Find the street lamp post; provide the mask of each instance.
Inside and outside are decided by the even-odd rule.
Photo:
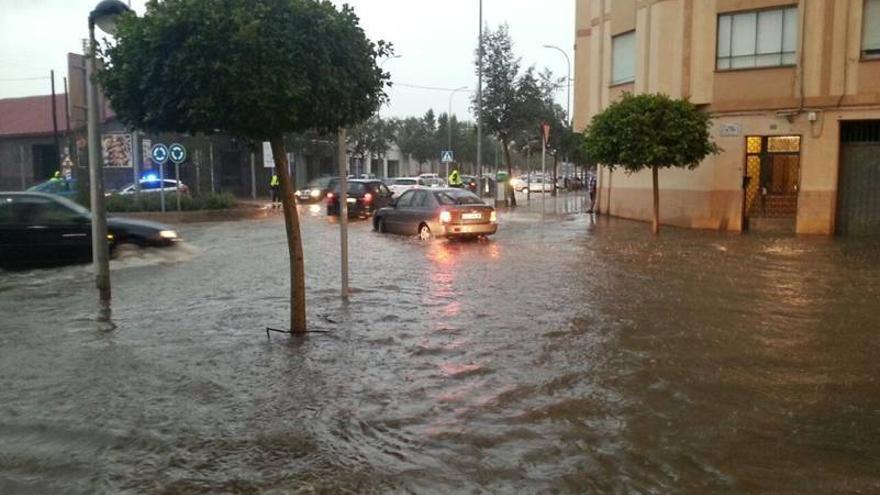
[[[447,150],[452,151],[452,128],[451,121],[452,103],[454,95],[458,92],[469,88],[466,86],[462,86],[451,91],[449,102],[447,117],[447,123],[448,137]],[[446,164],[446,178],[449,178],[448,161]]]
[[[111,291],[109,267],[109,249],[107,235],[106,213],[104,204],[103,163],[98,127],[98,97],[97,88],[94,78],[97,72],[95,29],[96,25],[103,31],[111,35],[115,33],[117,17],[132,10],[119,0],[102,0],[89,15],[88,23],[89,29],[89,51],[87,58],[86,76],[88,116],[87,123],[92,221],[92,251],[96,277],[96,284],[101,302],[109,302],[111,298]]]
[[[478,182],[481,184],[483,179],[482,154],[482,87],[483,65],[483,1],[479,0],[479,13],[478,17],[479,21],[478,50],[478,74],[477,97],[477,139],[476,160],[480,175]]]
[[[562,53],[566,60],[567,64],[567,73],[566,82],[567,94],[566,105],[567,119],[570,128],[572,125],[571,106],[571,62],[568,53],[560,47],[552,45],[543,45],[544,48],[553,49]]]

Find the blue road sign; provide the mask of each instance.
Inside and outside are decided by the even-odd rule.
[[[156,163],[163,164],[168,160],[169,156],[169,150],[164,144],[158,143],[152,147],[151,152],[151,157]]]
[[[184,146],[178,143],[174,143],[169,146],[168,150],[171,161],[177,164],[184,162],[186,158],[186,150]]]
[[[450,163],[454,162],[454,156],[453,151],[449,150],[446,150],[441,152],[441,162],[446,163]]]

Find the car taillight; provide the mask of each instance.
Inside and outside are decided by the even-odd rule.
[[[441,223],[450,223],[452,219],[451,217],[451,213],[449,211],[443,210],[445,211],[441,211],[439,219]]]
[[[492,210],[490,214],[490,222],[493,223],[497,223],[497,218],[496,211]]]
[[[329,192],[331,193],[327,193],[326,198],[328,203],[332,203],[335,195],[333,194],[335,193]]]
[[[371,202],[373,198],[371,193],[366,193],[364,197],[364,201],[365,203],[369,203]]]

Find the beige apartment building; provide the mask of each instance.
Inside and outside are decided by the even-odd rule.
[[[661,92],[677,98],[687,98],[716,117],[712,136],[724,152],[705,161],[694,171],[671,169],[660,172],[662,223],[697,228],[738,231],[772,226],[810,234],[880,234],[880,0],[576,0],[575,125],[579,130],[586,127],[592,117],[625,92]],[[651,219],[651,173],[628,174],[599,167],[600,211],[616,216],[645,220]]]

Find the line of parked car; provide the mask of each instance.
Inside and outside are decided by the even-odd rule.
[[[353,178],[348,181],[346,195],[341,194],[338,180],[329,177],[318,179],[296,193],[297,200],[304,202],[325,201],[328,216],[338,215],[343,196],[350,216],[372,218],[372,226],[377,232],[417,236],[421,239],[462,237],[469,238],[484,237],[496,233],[498,226],[495,210],[474,193],[476,178],[464,177],[465,187],[451,188],[436,174],[425,174],[418,177],[390,179],[390,185],[376,178]],[[92,252],[91,212],[69,199],[77,194],[77,186],[74,180],[55,179],[38,185],[25,192],[0,192],[0,266],[9,269],[24,267],[55,265],[91,261]],[[129,248],[172,246],[181,240],[176,230],[160,223],[116,217],[109,217],[108,222],[108,245],[112,255]],[[146,178],[139,183],[140,193],[175,192],[189,194],[189,187],[174,180],[159,181],[153,178]],[[133,183],[107,194],[131,195],[138,192]]]
[[[349,178],[345,198],[349,217],[373,218],[373,228],[378,232],[420,236],[421,240],[436,237],[484,237],[497,232],[497,219],[495,210],[476,195],[477,185],[476,177],[463,176],[463,188],[447,187],[446,182],[436,174],[423,174],[416,177],[389,178],[387,185],[384,181],[374,178]],[[337,178],[324,177],[314,180],[294,194],[299,202],[325,202],[327,216],[339,216],[342,196]]]
[[[106,191],[105,196],[120,195],[133,195],[137,193],[154,193],[165,192],[166,194],[174,193],[179,189],[181,194],[186,195],[190,195],[190,188],[182,182],[171,179],[160,180],[159,178],[152,176],[146,176],[140,180],[137,188],[133,182],[117,189]],[[46,193],[68,198],[74,198],[78,193],[78,184],[76,179],[59,178],[61,179],[51,179],[31,187],[26,191],[31,192]]]

